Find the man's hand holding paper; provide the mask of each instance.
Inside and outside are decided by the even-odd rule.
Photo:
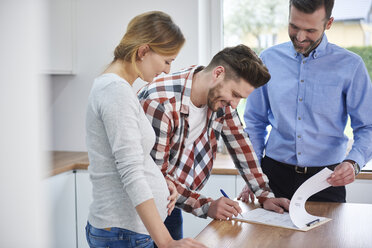
[[[352,164],[348,161],[344,161],[337,166],[335,167],[334,171],[328,179],[327,182],[333,186],[343,186],[353,182],[355,179],[355,171]]]

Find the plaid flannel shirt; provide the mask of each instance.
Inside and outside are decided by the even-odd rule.
[[[249,187],[259,199],[263,197],[274,197],[270,190],[267,177],[262,171],[257,158],[247,134],[243,131],[243,127],[236,110],[226,107],[215,112],[208,108],[206,125],[201,134],[194,142],[191,149],[185,146],[185,141],[188,136],[188,118],[192,80],[196,65],[174,74],[156,78],[154,82],[145,86],[139,91],[138,96],[144,110],[156,133],[156,140],[151,155],[156,163],[160,168],[164,176],[175,184],[179,195],[176,206],[197,216],[206,218],[209,207],[212,199],[198,193],[206,183],[210,175],[217,150],[217,138],[221,135],[237,169]]]

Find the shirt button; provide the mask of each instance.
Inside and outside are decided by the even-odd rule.
[[[303,80],[299,81],[302,83],[305,81]]]
[[[299,101],[302,102],[304,100],[301,98],[299,98]]]
[[[301,155],[301,152],[296,153],[299,155]]]
[[[296,136],[299,138],[301,138],[301,135]]]
[[[305,62],[307,61],[303,61],[303,64],[307,63]]]
[[[298,117],[298,120],[301,120],[301,117]]]

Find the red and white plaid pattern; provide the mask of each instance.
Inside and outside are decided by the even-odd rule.
[[[207,118],[207,125],[191,147],[184,147],[188,132],[188,118],[192,80],[196,66],[193,66],[182,71],[162,77],[158,77],[155,81],[142,88],[138,94],[139,99],[148,118],[152,124],[156,134],[156,140],[151,154],[156,163],[160,168],[165,177],[174,182],[180,195],[177,201],[177,206],[200,217],[207,217],[208,208],[212,199],[198,193],[206,183],[210,175],[217,150],[217,138],[221,135],[225,143],[237,169],[257,197],[274,197],[269,188],[267,178],[262,172],[250,141],[244,130],[236,110],[226,107],[216,112],[208,109]]]

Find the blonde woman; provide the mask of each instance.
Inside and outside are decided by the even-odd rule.
[[[166,182],[161,172],[152,159],[150,153],[155,141],[155,133],[144,112],[131,86],[138,77],[147,82],[151,82],[153,78],[162,73],[169,73],[171,64],[176,57],[185,42],[184,36],[178,27],[167,14],[157,11],[142,14],[132,19],[128,25],[127,30],[119,45],[115,49],[113,61],[103,73],[95,79],[89,98],[86,121],[87,134],[86,138],[90,164],[88,169],[93,187],[93,201],[91,205],[86,228],[87,240],[91,248],[100,247],[153,247],[153,241],[160,247],[206,247],[192,239],[173,240],[163,223],[164,219],[174,208],[177,192],[172,182]]]

